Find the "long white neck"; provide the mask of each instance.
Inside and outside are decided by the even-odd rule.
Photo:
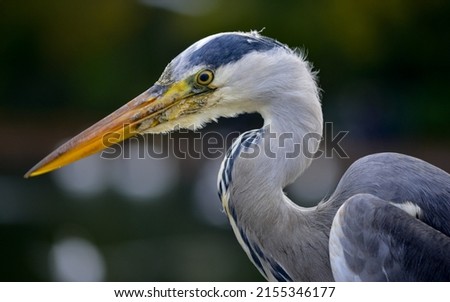
[[[259,110],[265,121],[264,127],[258,131],[258,137],[243,142],[238,140],[235,144],[241,146],[240,151],[234,146],[234,152],[239,154],[233,154],[234,160],[231,174],[232,180],[229,187],[231,204],[235,207],[241,217],[241,221],[257,229],[267,224],[267,218],[278,219],[292,213],[303,212],[310,212],[310,209],[304,209],[293,204],[283,193],[283,188],[294,181],[304,171],[308,168],[319,145],[322,133],[323,120],[319,100],[315,98],[317,94],[290,94],[290,98],[283,98],[283,106],[268,106]],[[245,143],[249,148],[242,148]],[[247,134],[243,134],[244,139]]]
[[[263,275],[270,280],[290,280],[303,281],[332,280],[331,272],[328,263],[323,264],[323,259],[328,259],[328,247],[323,243],[329,241],[319,237],[327,237],[332,216],[322,224],[317,217],[321,211],[317,209],[307,209],[297,206],[284,195],[283,188],[297,178],[311,163],[313,154],[317,151],[321,139],[323,121],[319,99],[313,78],[304,89],[298,89],[284,95],[283,99],[263,107],[259,111],[266,122],[262,129],[243,134],[233,147],[230,154],[235,158],[225,160],[222,169],[222,178],[229,178],[221,190],[222,201],[236,235],[244,249]]]
[[[265,148],[270,148],[272,154],[276,154],[275,158],[261,158],[260,160],[273,167],[272,173],[278,173],[271,178],[281,180],[276,185],[284,187],[292,182],[302,173],[308,168],[312,161],[314,155],[318,149],[322,137],[323,123],[323,118],[320,103],[315,92],[309,93],[300,93],[300,91],[296,94],[289,94],[285,96],[281,104],[268,106],[259,110],[264,119],[264,127],[267,131],[264,137],[271,140],[265,142]]]

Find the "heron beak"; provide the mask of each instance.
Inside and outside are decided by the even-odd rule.
[[[187,112],[192,112],[196,110],[201,106],[197,100],[196,96],[200,92],[195,92],[187,80],[183,80],[167,86],[156,84],[149,89],[106,117],[74,137],[51,153],[37,164],[29,171],[25,174],[25,178],[31,177],[43,174],[62,167],[83,158],[98,152],[112,145],[143,132],[152,132],[152,128],[156,129],[158,125],[174,120]]]

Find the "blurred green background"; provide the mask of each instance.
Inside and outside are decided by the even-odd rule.
[[[319,73],[325,120],[334,122],[334,131],[350,131],[342,144],[350,159],[318,160],[309,172],[289,188],[289,195],[299,203],[308,204],[330,193],[345,169],[360,156],[381,151],[395,151],[418,156],[450,172],[448,153],[450,145],[450,2],[442,0],[417,1],[323,0],[306,1],[170,0],[23,1],[3,0],[0,4],[0,228],[0,281],[258,281],[262,279],[239,246],[223,214],[215,189],[216,176],[221,160],[197,159],[138,159],[134,141],[121,146],[130,151],[130,160],[103,160],[95,156],[50,174],[27,180],[22,178],[24,173],[59,144],[114,110],[152,85],[169,61],[188,46],[202,37],[218,32],[239,30],[244,31],[265,29],[263,33],[291,46],[303,48]],[[202,133],[212,130],[225,133],[260,127],[261,119],[252,115],[232,120],[220,120],[219,125],[209,125]],[[160,150],[188,147],[192,133],[174,135],[188,140],[171,140],[166,136],[147,137],[146,141]]]

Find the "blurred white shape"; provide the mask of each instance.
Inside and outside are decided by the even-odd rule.
[[[73,237],[68,237],[55,243],[50,252],[50,262],[54,281],[74,282],[72,281],[81,281],[86,282],[103,281],[105,277],[105,267],[103,257],[95,246],[85,239]]]
[[[159,197],[168,191],[176,185],[178,181],[179,169],[177,160],[171,157],[163,158],[152,158],[145,153],[144,159],[139,149],[142,148],[142,144],[133,142],[126,146],[130,151],[126,158],[118,159],[111,162],[114,163],[114,169],[111,175],[111,184],[119,193],[124,195],[132,200],[141,201],[150,201],[150,199]],[[159,146],[152,146],[153,149],[160,153]]]
[[[201,219],[207,223],[216,226],[228,226],[228,222],[226,216],[223,212],[223,209],[217,191],[217,176],[222,159],[222,158],[214,160],[205,160],[200,173],[200,175],[195,184],[194,197],[195,214]]]
[[[325,197],[329,196],[333,191],[339,180],[339,179],[342,172],[338,159],[321,157],[314,160],[311,165],[294,183],[289,186],[289,192],[294,195],[292,199],[295,201],[299,200],[303,202],[302,206],[313,206]]]
[[[105,177],[106,173],[105,168],[105,162],[101,159],[99,154],[96,154],[89,157],[85,158],[58,170],[53,173],[55,181],[63,190],[73,195],[79,195],[79,197],[89,197],[94,196],[106,190],[107,184]]]
[[[219,1],[217,0],[140,0],[144,4],[150,6],[162,8],[173,12],[185,15],[196,16],[204,15],[209,13],[215,9],[218,5]]]

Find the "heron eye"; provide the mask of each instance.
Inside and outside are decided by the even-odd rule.
[[[214,77],[214,75],[212,71],[210,70],[203,70],[197,74],[196,80],[199,85],[201,85],[205,86],[209,84],[213,81]]]

